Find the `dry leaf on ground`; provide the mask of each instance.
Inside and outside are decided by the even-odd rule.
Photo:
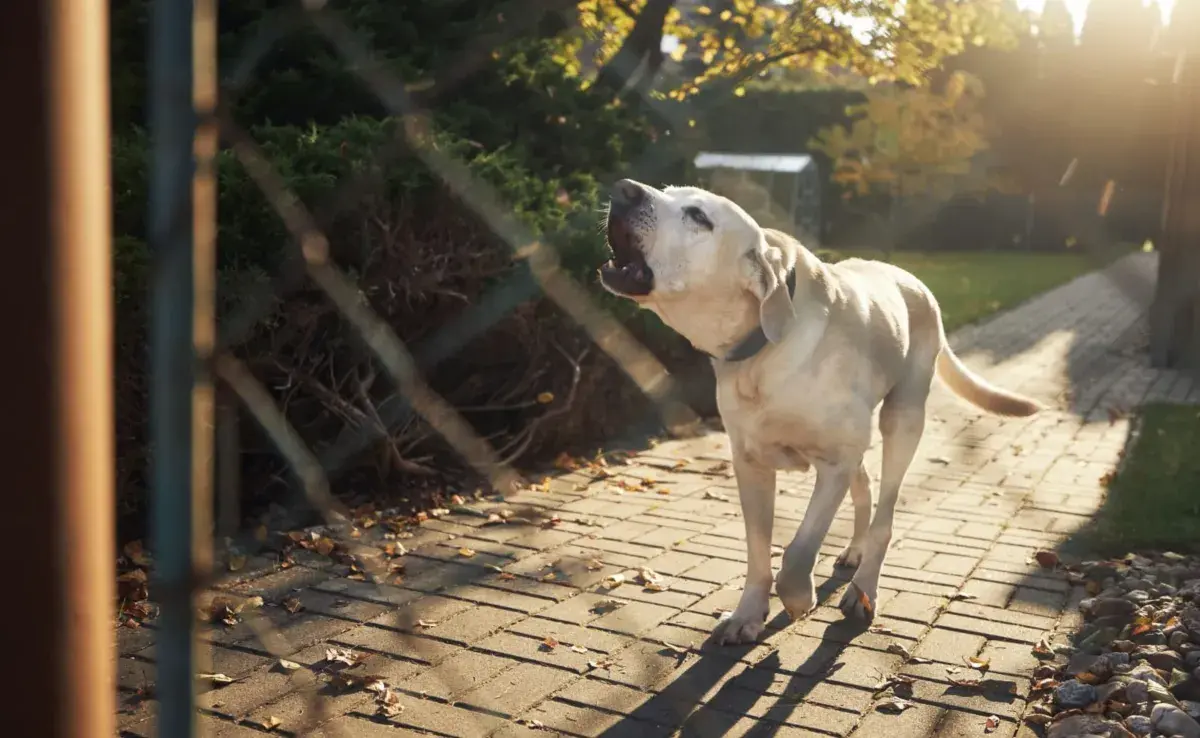
[[[1049,569],[1055,568],[1059,563],[1059,557],[1056,552],[1047,550],[1041,550],[1034,553],[1034,558],[1041,567]]]
[[[909,649],[902,644],[894,642],[888,645],[887,650],[888,653],[899,655],[906,660],[911,659],[911,653]]]
[[[914,706],[915,702],[898,697],[892,697],[876,705],[876,709],[882,712],[895,714],[899,714],[909,708]]]

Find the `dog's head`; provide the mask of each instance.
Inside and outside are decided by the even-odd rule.
[[[795,263],[796,253],[769,236],[746,211],[725,197],[696,187],[671,187],[661,190],[627,179],[613,185],[606,230],[614,258],[599,269],[602,285],[614,294],[652,305],[688,298],[715,306],[736,305],[750,298],[760,306],[758,319],[768,339],[778,343],[794,314],[785,276]]]

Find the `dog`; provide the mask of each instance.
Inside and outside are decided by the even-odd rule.
[[[777,469],[816,470],[815,488],[801,525],[785,551],[774,585],[785,610],[795,620],[816,607],[813,572],[820,546],[848,489],[855,513],[852,539],[838,557],[837,564],[856,569],[839,606],[846,617],[869,623],[874,618],[879,577],[892,537],[894,513],[900,490],[923,433],[927,400],[935,374],[957,395],[984,411],[1001,416],[1029,416],[1041,409],[1035,401],[994,386],[965,368],[947,344],[939,306],[929,289],[913,275],[888,263],[853,258],[827,265],[787,233],[760,227],[746,211],[725,197],[696,187],[668,187],[662,190],[625,178],[612,187],[606,225],[612,259],[598,269],[603,288],[657,314],[666,324],[711,357],[716,377],[718,410],[731,443],[733,467],[746,529],[747,577],[737,608],[718,623],[712,637],[720,644],[756,642],[765,625],[773,581],[771,548]],[[872,519],[871,481],[863,462],[876,407],[883,443],[878,502]]]

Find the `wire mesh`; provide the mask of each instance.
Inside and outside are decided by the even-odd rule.
[[[212,363],[213,374],[238,398],[288,464],[310,506],[321,513],[325,525],[311,532],[300,547],[340,551],[342,563],[350,567],[351,580],[389,594],[395,580],[394,553],[405,548],[394,536],[376,535],[384,525],[364,529],[364,517],[334,498],[329,482],[355,454],[416,416],[431,426],[496,492],[512,492],[530,486],[511,466],[521,449],[519,442],[499,449],[478,434],[460,412],[426,383],[421,370],[453,354],[506,312],[541,292],[580,326],[600,350],[610,356],[660,410],[667,427],[680,434],[697,426],[696,414],[679,400],[674,382],[662,363],[563,269],[552,239],[534,234],[513,217],[502,197],[461,163],[428,143],[429,106],[447,97],[491,56],[496,47],[524,32],[544,12],[565,13],[575,3],[546,0],[513,16],[525,19],[485,36],[433,76],[430,87],[414,91],[376,62],[368,45],[332,10],[317,2],[279,12],[246,46],[223,87],[220,102],[200,123],[217,127],[286,228],[298,254],[297,266],[238,297],[238,309],[221,323]],[[455,197],[510,247],[514,258],[530,267],[493,288],[451,324],[443,326],[421,345],[411,349],[373,309],[353,278],[332,261],[329,241],[322,226],[380,186],[369,172],[346,180],[320,214],[311,213],[248,133],[233,120],[229,107],[275,41],[304,27],[320,31],[387,109],[403,121],[401,135],[378,151],[376,161],[384,168],[403,152],[413,152]],[[280,296],[312,284],[331,302],[395,385],[398,402],[379,403],[373,419],[317,452],[308,447],[271,391],[236,354],[237,345],[268,316]],[[252,597],[235,597],[224,589],[198,591],[212,583],[204,575],[193,580],[199,589],[191,594],[208,604],[202,615],[211,617],[213,601],[232,619],[246,622],[263,648],[288,669],[294,690],[309,703],[309,714],[326,734],[339,734],[335,723],[321,722],[325,701],[348,690],[362,693],[357,711],[369,703],[380,720],[397,717],[399,696],[387,679],[371,672],[362,654],[334,648],[310,663],[291,662],[295,652],[285,635]],[[412,609],[401,609],[390,627],[412,659],[435,663],[434,641],[411,636],[424,626]],[[194,677],[188,660],[162,653],[159,675],[176,670],[176,688]],[[642,103],[682,126],[694,115],[681,105],[666,107],[646,95]],[[512,524],[539,525],[541,514],[533,507],[511,516]],[[195,720],[192,714],[168,715],[165,701],[160,726],[178,726]],[[466,572],[463,581],[439,581],[438,591],[453,594],[454,588],[478,582]],[[1111,247],[1108,233],[1092,231],[1088,242]],[[557,348],[578,375],[580,357]],[[191,705],[176,700],[169,709],[191,711]],[[163,283],[158,288],[169,292],[179,285]],[[179,391],[180,376],[168,379]],[[1145,285],[1130,285],[1139,295]],[[205,562],[189,561],[191,569]]]

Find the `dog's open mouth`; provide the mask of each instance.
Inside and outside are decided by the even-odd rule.
[[[654,276],[639,245],[637,236],[622,218],[610,215],[607,227],[608,241],[614,257],[600,268],[600,279],[605,286],[612,291],[625,296],[634,297],[647,296],[654,288]]]

